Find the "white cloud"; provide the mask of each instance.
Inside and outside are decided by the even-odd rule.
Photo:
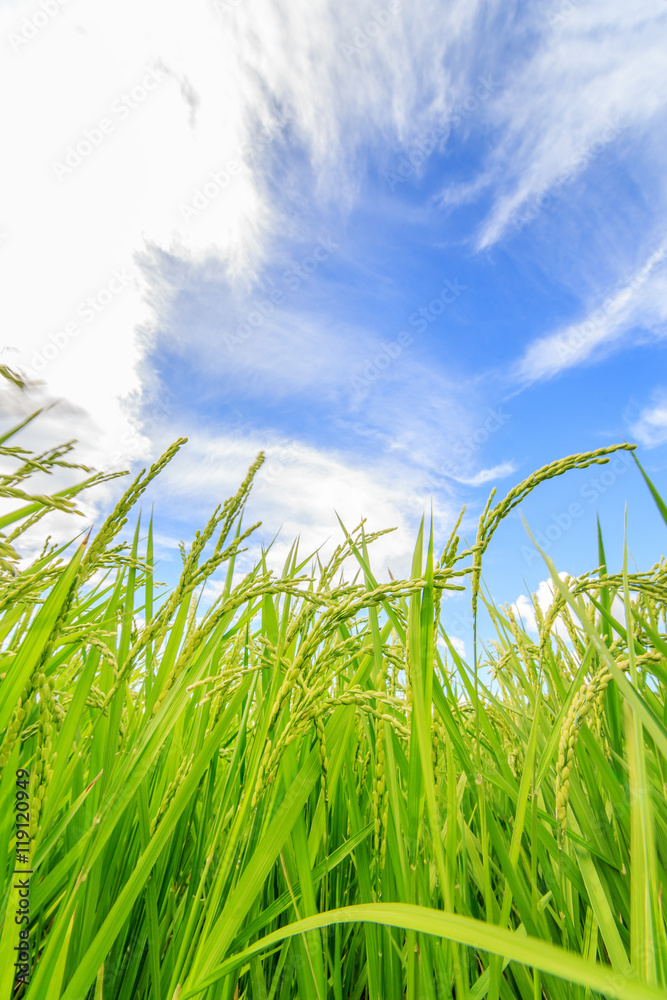
[[[464,640],[453,635],[450,639],[452,645],[459,655],[460,657],[465,658],[466,654],[466,646]]]
[[[501,5],[428,0],[388,4],[382,17],[371,0],[278,4],[271,0],[188,4],[186,27],[182,7],[173,0],[120,0],[111,6],[98,0],[66,5],[41,28],[25,29],[38,8],[28,0],[1,9],[0,31],[10,51],[0,70],[0,84],[14,99],[4,103],[0,123],[9,148],[21,151],[3,159],[3,182],[12,194],[0,219],[0,257],[6,289],[1,305],[9,362],[40,370],[48,397],[63,397],[77,408],[76,434],[94,465],[134,460],[154,454],[164,432],[141,427],[141,410],[154,405],[157,376],[146,365],[156,317],[169,295],[170,275],[158,280],[148,263],[160,254],[230,279],[234,287],[247,291],[282,239],[311,239],[305,220],[312,216],[302,180],[316,177],[317,207],[353,205],[364,179],[363,160],[369,147],[393,148],[440,124],[481,75],[499,64],[506,38],[491,35],[489,24]],[[590,150],[611,116],[648,130],[656,125],[667,79],[660,36],[663,15],[645,0],[629,8],[589,0],[555,36],[547,21],[533,24],[542,40],[519,73],[505,80],[478,112],[504,135],[488,174],[502,188],[480,243],[487,245],[499,238],[524,200],[546,189],[579,147]],[[452,385],[409,360],[417,390],[399,406],[391,404],[392,371],[370,404],[357,407],[367,430],[405,462],[431,469],[434,428],[456,424],[464,436],[475,422]],[[285,393],[306,383],[334,397],[354,364],[350,337],[305,322],[288,330],[288,313],[274,340],[262,335],[253,341],[252,359],[237,351],[233,376],[265,383],[278,371]],[[309,166],[283,179],[285,195],[305,209],[294,219],[287,218],[268,183],[273,152],[287,147]],[[511,473],[512,462],[477,471],[467,454],[457,477],[473,486]],[[360,513],[375,497],[355,474],[350,481]],[[377,349],[377,339],[367,333],[359,360]],[[207,342],[193,335],[184,349],[202,352]],[[318,471],[328,483],[335,478],[325,463]],[[659,160],[663,146],[655,129],[654,153]]]
[[[101,430],[81,408],[62,400],[54,400],[40,387],[22,391],[3,380],[0,386],[0,416],[5,434],[41,409],[39,414],[7,442],[7,447],[19,447],[38,455],[79,439],[82,447],[76,446],[62,457],[66,462],[87,465],[91,471],[54,466],[49,474],[37,471],[20,487],[29,493],[50,495],[88,479],[97,471],[110,471],[104,455],[98,446]],[[121,476],[113,480],[96,485],[78,494],[73,501],[83,516],[56,511],[47,514],[17,542],[16,549],[27,558],[31,558],[41,551],[46,535],[51,534],[51,543],[62,543],[99,524],[103,514],[128,485],[128,476]],[[1,499],[0,504],[3,513],[16,508],[22,504],[15,500]],[[146,440],[133,431],[136,444],[136,454],[145,454]],[[17,461],[5,457],[2,471],[13,472],[17,467]]]
[[[640,0],[631,6],[618,1],[588,0],[558,22],[551,17],[561,6],[556,2],[551,9],[540,4],[531,8],[535,46],[521,65],[519,56],[512,60],[512,72],[502,81],[502,93],[487,107],[500,137],[484,179],[488,185],[495,185],[493,206],[480,232],[477,247],[484,248],[498,241],[514,224],[539,214],[543,207],[559,197],[570,182],[598,160],[612,144],[631,143],[635,151],[640,140],[649,175],[657,180],[664,204],[664,174],[667,157],[664,122],[667,103],[667,63],[663,57],[667,30],[667,9],[649,0]],[[475,193],[481,186],[480,178],[472,186]]]
[[[395,329],[382,339],[371,324],[332,323],[326,316],[298,310],[299,289],[287,293],[284,282],[277,281],[275,290],[285,293],[286,300],[273,309],[270,299],[271,284],[254,294],[239,318],[234,295],[217,286],[190,322],[187,341],[181,336],[181,323],[170,318],[171,305],[165,307],[159,345],[186,365],[200,386],[200,404],[204,407],[206,394],[244,410],[251,405],[255,411],[254,423],[268,423],[286,400],[306,415],[304,430],[312,441],[324,407],[342,445],[357,458],[370,452],[375,462],[381,454],[403,463],[403,477],[417,484],[424,475],[427,479],[419,495],[419,505],[427,507],[431,494],[450,493],[452,480],[475,486],[513,473],[515,464],[506,462],[480,472],[478,468],[484,446],[511,418],[501,407],[488,408],[488,385],[465,382],[429,362],[417,335],[399,344],[404,319],[397,319]],[[194,276],[181,276],[184,298],[196,297],[201,284]],[[452,429],[443,439],[442,426]]]
[[[525,594],[521,594],[511,606],[514,614],[520,618],[528,632],[539,634],[533,602]],[[553,581],[550,578],[539,582],[536,592],[537,602],[544,615],[553,603],[554,595]],[[621,625],[625,626],[625,609],[622,599],[617,595],[612,602],[611,613]],[[569,636],[566,628],[559,615],[551,632],[569,643]],[[560,579],[566,581],[569,575],[565,572],[559,572]],[[573,619],[577,624],[577,617],[573,613]],[[585,596],[584,601],[589,600]]]
[[[625,604],[623,598],[616,594],[612,603],[610,611],[613,617],[625,628],[626,624]],[[615,629],[613,634],[616,634]]]
[[[415,538],[416,518],[405,513],[406,489],[394,465],[354,462],[335,452],[315,448],[297,440],[266,439],[255,436],[207,435],[195,432],[174,461],[160,474],[161,516],[183,525],[186,533],[195,519],[199,528],[219,502],[234,494],[259,450],[265,450],[266,459],[255,480],[244,519],[245,527],[261,520],[263,525],[251,542],[252,551],[242,562],[242,568],[253,560],[260,542],[266,545],[275,539],[268,563],[280,571],[293,541],[299,537],[299,551],[302,559],[320,549],[322,558],[327,558],[344,538],[336,513],[350,532],[365,516],[367,533],[388,528],[398,528],[372,544],[371,563],[380,579],[387,581],[389,568],[397,579],[409,574]],[[436,527],[445,536],[451,528],[455,509],[442,501],[436,508]]]
[[[475,486],[479,486],[505,478],[516,471],[516,464],[512,461],[508,461],[487,469],[483,469],[471,476],[467,477],[459,476],[453,477],[456,481],[466,485]]]
[[[655,393],[651,403],[643,408],[638,418],[631,426],[631,433],[642,444],[649,448],[655,447],[662,444],[667,443],[667,392],[663,389]]]
[[[237,114],[232,114],[225,135],[216,141],[214,123],[204,110],[198,133],[192,129],[182,87],[187,71],[196,71],[195,47],[201,53],[200,72],[210,90],[218,84],[224,97],[223,73],[214,74],[216,49],[211,36],[211,17],[203,5],[193,5],[188,12],[191,30],[178,42],[174,11],[146,1],[137,7],[124,2],[110,9],[99,3],[67,6],[32,39],[3,61],[2,84],[16,95],[3,109],[3,133],[13,137],[21,154],[4,159],[4,182],[13,193],[2,218],[8,237],[0,249],[7,284],[3,302],[3,320],[15,363],[46,381],[50,394],[64,397],[85,411],[81,430],[96,424],[98,453],[120,451],[125,459],[141,458],[142,444],[129,402],[142,398],[141,347],[135,330],[152,315],[144,302],[145,283],[133,259],[146,237],[172,243],[179,221],[179,204],[190,199],[202,166],[218,165],[216,157],[231,156],[243,133]],[[217,221],[216,239],[225,251],[249,251],[232,238],[249,210],[246,175],[188,232],[190,249],[200,250],[209,242]],[[0,13],[0,34],[5,36],[20,29],[23,14],[31,15],[33,4],[21,4]]]
[[[536,619],[533,601],[522,593],[511,606],[514,613],[522,622],[527,631],[537,634],[539,630]],[[537,604],[544,614],[552,604],[554,596],[554,588],[551,578],[539,582],[536,592]],[[568,634],[561,620],[557,619],[553,630],[555,634],[567,641]],[[569,575],[565,572],[560,572],[559,576],[563,581]]]
[[[466,656],[466,647],[465,640],[456,635],[451,635],[447,632],[447,637],[458,654],[465,663]],[[443,659],[447,662],[451,658],[451,653],[449,647],[441,635],[439,635],[436,641],[437,646]]]
[[[667,7],[643,0],[630,7],[617,1],[581,0],[566,4],[558,2],[533,5],[527,17],[534,42],[512,56],[510,73],[499,72],[500,87],[484,109],[486,123],[493,127],[496,140],[484,169],[477,175],[442,190],[441,201],[446,206],[469,203],[487,195],[492,204],[477,235],[476,249],[488,248],[540,218],[543,222],[552,217],[546,236],[536,234],[535,255],[548,254],[555,241],[575,250],[576,267],[570,274],[574,294],[585,302],[582,320],[532,340],[515,368],[513,378],[526,385],[589,361],[594,361],[630,339],[664,337],[667,330],[666,236],[661,222],[667,202],[667,63],[663,57],[667,35]],[[614,213],[610,213],[599,179],[612,158],[616,176]],[[587,241],[571,248],[582,227],[571,224],[584,211]],[[642,191],[645,201],[629,198],[619,176],[633,189]],[[647,238],[653,245],[648,249],[641,244]],[[638,263],[628,266],[630,256]]]
[[[2,164],[4,188],[12,193],[0,219],[0,261],[6,278],[1,312],[8,360],[43,379],[50,397],[62,397],[81,409],[80,434],[92,459],[115,454],[125,462],[143,457],[155,434],[143,435],[137,418],[155,379],[145,362],[160,296],[167,293],[146,265],[146,252],[157,248],[199,267],[214,260],[219,274],[248,289],[265,261],[276,253],[276,237],[304,239],[304,222],[286,217],[267,183],[272,151],[286,144],[311,167],[321,204],[351,205],[361,184],[360,152],[374,143],[400,144],[442,119],[473,68],[456,62],[460,45],[473,52],[479,3],[450,5],[445,11],[435,0],[419,0],[409,8],[392,0],[383,14],[370,0],[276,5],[274,0],[211,3],[193,0],[185,13],[175,0],[121,0],[111,6],[96,0],[62,6],[52,17],[27,0],[0,9],[0,34],[9,50],[0,70],[0,86],[14,97],[3,104],[0,125],[9,151]],[[284,181],[286,196],[302,197],[299,171]]]
[[[562,371],[600,357],[615,347],[631,334],[637,339],[638,331],[657,337],[664,337],[667,333],[667,243],[663,243],[649,253],[643,264],[613,292],[591,309],[581,321],[531,342],[516,366],[514,375],[519,382],[528,383],[553,377]]]

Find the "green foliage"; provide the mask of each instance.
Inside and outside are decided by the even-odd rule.
[[[509,609],[492,606],[480,593],[481,558],[503,516],[546,478],[608,459],[614,448],[572,457],[544,468],[483,514],[474,548],[459,553],[458,523],[439,561],[434,554],[432,525],[419,531],[410,579],[380,584],[372,572],[364,523],[349,531],[328,564],[300,557],[295,543],[281,574],[269,571],[264,557],[237,583],[235,564],[249,534],[241,520],[261,455],[236,494],[219,507],[183,557],[183,571],[173,590],[155,594],[152,517],[143,537],[139,518],[131,543],[112,546],[139,497],[184,441],[134,481],[95,536],[71,548],[48,545],[33,561],[19,559],[20,537],[53,508],[76,513],[74,497],[107,477],[96,475],[52,497],[27,491],[30,476],[63,467],[71,444],[38,456],[8,445],[16,427],[0,440],[0,453],[18,467],[0,479],[0,495],[20,505],[1,519],[0,591],[0,840],[3,853],[0,1000],[22,995],[31,1000],[288,1000],[428,1000],[642,998],[664,997],[667,984],[667,935],[661,900],[667,865],[666,569],[662,561],[647,573],[609,575],[599,534],[600,569],[562,582],[547,559],[556,594],[534,642]],[[442,592],[464,588],[470,577],[474,604],[484,600],[498,637],[489,663],[470,666],[455,652],[439,621]],[[14,990],[17,894],[16,771],[29,771],[31,984]],[[222,592],[204,614],[198,611],[204,585],[222,569]],[[359,580],[345,582],[339,571],[351,559],[359,564]],[[496,679],[492,689],[478,677],[481,665]],[[625,606],[624,624],[617,619],[618,596]]]

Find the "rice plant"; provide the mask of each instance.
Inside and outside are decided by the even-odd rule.
[[[379,583],[369,554],[377,533],[341,524],[341,544],[327,563],[293,545],[281,573],[269,570],[264,553],[238,583],[235,568],[254,527],[243,528],[243,514],[261,454],[235,495],[219,506],[182,556],[182,572],[174,588],[161,589],[154,577],[153,523],[137,516],[131,543],[117,541],[146,488],[185,443],[181,439],[151,468],[137,476],[96,534],[21,560],[21,539],[53,508],[76,514],[75,496],[109,477],[94,475],[55,495],[30,493],[30,478],[67,465],[72,443],[39,455],[9,445],[19,427],[0,437],[0,454],[16,468],[0,478],[0,494],[14,505],[0,520],[0,839],[3,847],[0,1000],[190,1000],[367,1000],[655,998],[667,995],[667,939],[662,897],[667,861],[667,622],[667,568],[661,560],[647,573],[608,573],[601,535],[598,567],[584,577],[562,580],[545,555],[554,586],[553,606],[544,615],[535,603],[540,635],[532,639],[510,609],[495,606],[480,589],[483,556],[501,519],[545,479],[607,460],[622,445],[575,456],[545,467],[482,513],[474,546],[462,547],[456,526],[441,554],[435,550],[433,525],[421,523],[409,579]],[[457,654],[439,620],[443,594],[470,585],[475,616],[483,603],[497,635],[488,650],[477,636],[472,665]],[[201,593],[213,574],[224,581],[219,597],[205,610]],[[341,572],[353,560],[359,573]]]

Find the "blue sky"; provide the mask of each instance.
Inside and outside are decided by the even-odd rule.
[[[4,183],[16,195],[0,220],[2,264],[7,273],[5,361],[42,380],[28,399],[5,399],[5,415],[58,398],[42,433],[77,438],[96,465],[137,468],[180,434],[190,439],[153,495],[165,570],[178,565],[177,539],[189,538],[215,504],[232,492],[260,448],[267,454],[263,485],[248,507],[266,541],[280,529],[277,559],[299,533],[306,550],[338,538],[334,509],[350,524],[365,514],[372,529],[396,525],[399,530],[376,544],[382,572],[406,573],[418,519],[434,503],[437,537],[444,541],[461,504],[468,505],[464,528],[470,540],[491,486],[501,495],[534,470],[568,454],[631,440],[657,486],[667,492],[667,109],[667,6],[663,0],[506,3],[396,2],[385,4],[250,0],[160,4],[79,0],[46,17],[35,3],[5,3],[0,12],[6,51],[3,72],[17,97],[3,124],[17,138]],[[664,528],[633,463],[577,472],[544,485],[520,507],[561,570],[579,574],[596,564],[595,515],[600,515],[612,565],[620,561],[626,501],[630,547],[639,567],[648,568],[664,551]],[[486,584],[500,603],[545,580],[545,567],[532,556],[518,510],[503,524],[486,558]],[[115,495],[111,487],[86,510],[97,520]]]

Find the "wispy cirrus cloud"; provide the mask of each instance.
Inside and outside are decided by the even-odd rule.
[[[478,250],[492,245],[513,232],[513,223],[522,223],[522,214],[529,205],[539,206],[560,196],[560,191],[616,144],[632,143],[635,149],[643,136],[641,166],[654,178],[664,177],[667,160],[667,64],[663,56],[667,31],[667,9],[649,0],[642,0],[630,6],[621,3],[589,0],[576,6],[569,17],[553,19],[554,5],[534,5],[529,18],[535,41],[502,82],[498,97],[486,109],[500,139],[492,147],[485,172],[470,185],[472,195],[481,193],[483,179],[493,202],[476,239]],[[662,182],[662,204],[667,193]]]
[[[667,240],[650,252],[641,267],[600,302],[596,303],[580,321],[531,342],[515,368],[515,379],[524,384],[553,377],[565,370],[604,356],[631,336],[635,342],[641,337],[664,337],[667,333]]]
[[[483,485],[490,482],[494,483],[511,475],[516,471],[516,463],[513,461],[507,461],[486,469],[482,469],[475,474],[467,477],[463,476],[452,477],[462,484],[475,487]]]

